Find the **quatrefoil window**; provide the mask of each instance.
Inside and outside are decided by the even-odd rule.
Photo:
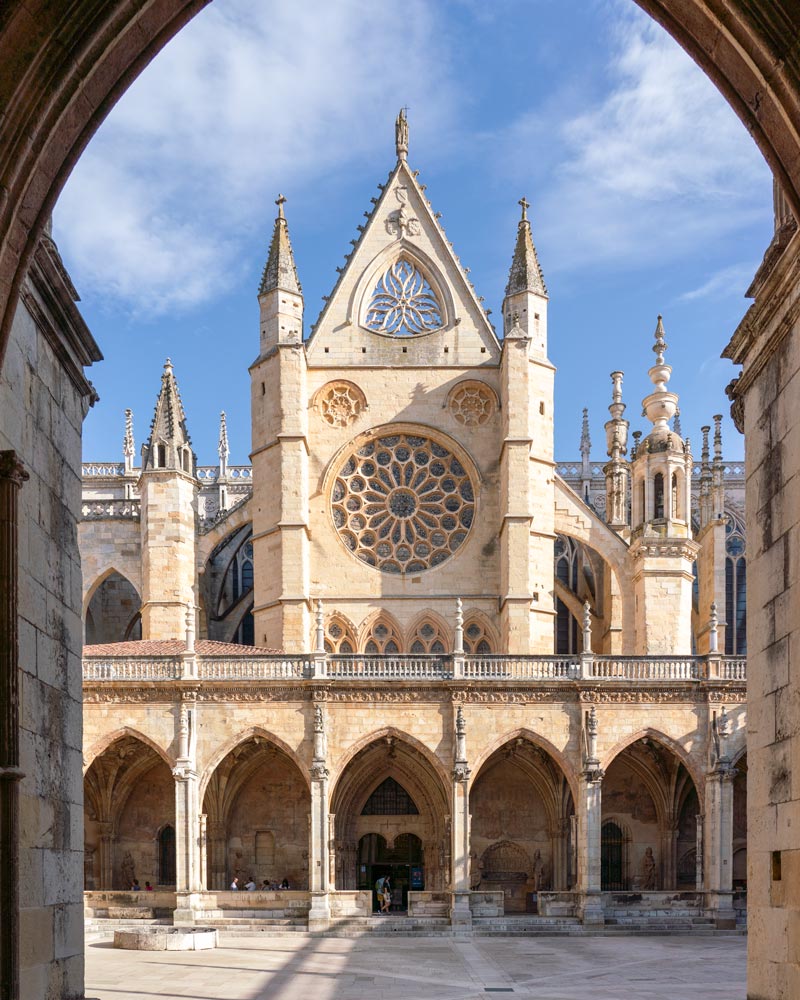
[[[365,326],[374,332],[403,337],[425,334],[438,329],[443,325],[441,305],[429,282],[415,264],[407,258],[400,258],[393,263],[379,279],[372,293],[366,313]]]

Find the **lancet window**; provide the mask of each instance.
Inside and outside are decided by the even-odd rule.
[[[430,621],[426,621],[417,628],[410,646],[410,652],[416,654],[438,654],[447,652],[446,641],[438,625]]]
[[[400,638],[392,623],[381,618],[371,628],[365,646],[365,652],[372,655],[381,654],[389,654],[400,653]]]
[[[324,643],[326,652],[330,653],[353,654],[356,649],[355,639],[349,626],[339,618],[332,618],[326,626]]]
[[[392,263],[377,281],[369,301],[364,323],[367,328],[375,332],[397,336],[414,336],[431,332],[442,327],[442,309],[436,295],[427,279],[415,264],[407,258],[401,257]]]
[[[747,622],[746,605],[746,552],[744,528],[739,517],[728,511],[728,522],[726,526],[726,560],[725,565],[726,611],[725,652],[729,655],[742,655],[747,652],[746,629]]]
[[[473,654],[492,654],[492,646],[490,638],[485,625],[479,620],[467,621],[464,627],[464,646],[465,652]]]
[[[579,575],[579,548],[572,538],[559,535],[556,540],[554,548],[555,568],[555,577],[568,589],[577,595]],[[578,635],[578,622],[561,599],[556,596],[556,624],[555,651],[557,655],[580,653]]]

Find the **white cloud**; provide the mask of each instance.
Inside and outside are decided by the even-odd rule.
[[[56,236],[80,287],[121,300],[136,312],[156,313],[205,301],[224,288],[237,273],[239,240],[263,231],[266,242],[277,186],[301,184],[373,152],[379,134],[384,155],[391,149],[392,121],[399,100],[419,107],[413,118],[416,136],[434,128],[454,98],[447,81],[447,60],[434,50],[440,37],[426,0],[411,0],[404,6],[402,36],[381,5],[360,0],[308,5],[286,0],[254,5],[245,0],[218,0],[179,33],[127,92],[82,157],[60,198],[55,217]]]
[[[729,295],[733,288],[741,292],[749,285],[756,270],[757,265],[753,263],[741,263],[725,267],[712,274],[699,286],[683,293],[679,296],[679,300],[685,302],[719,298]]]
[[[511,129],[520,144],[518,163],[535,162],[542,133],[554,137],[547,155],[548,171],[538,174],[537,227],[547,245],[552,270],[580,268],[590,262],[634,265],[670,260],[708,240],[720,238],[762,217],[770,195],[770,173],[740,121],[704,74],[661,28],[629,4],[615,8],[619,15],[612,32],[611,54],[607,68],[610,90],[565,119],[542,122],[540,117],[521,119]]]

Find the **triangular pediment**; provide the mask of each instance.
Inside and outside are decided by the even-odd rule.
[[[401,362],[407,364],[498,365],[501,347],[483,307],[413,172],[401,158],[385,185],[312,332],[306,348],[310,366],[389,365]]]

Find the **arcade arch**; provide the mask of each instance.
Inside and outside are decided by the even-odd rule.
[[[160,834],[167,825],[172,826],[174,833],[175,813],[174,781],[166,760],[149,743],[126,731],[96,755],[87,769],[84,778],[84,880],[86,889],[128,889],[134,876],[143,886],[146,881],[159,885],[164,870],[174,871],[174,859],[170,870],[161,865]]]
[[[574,847],[574,804],[569,781],[556,760],[544,747],[522,735],[516,735],[492,752],[481,764],[470,790],[471,835],[470,858],[470,879],[473,889],[503,890],[506,912],[525,911],[529,894],[546,889],[567,890],[575,882]]]
[[[287,878],[294,888],[308,888],[308,818],[310,807],[310,794],[307,780],[290,754],[265,735],[252,733],[235,744],[216,764],[206,779],[202,811],[206,816],[208,889],[226,890],[236,876],[243,884],[251,874],[259,886],[264,879],[277,882]]]
[[[368,862],[362,860],[376,842],[365,838],[381,837],[389,851],[396,850],[398,838],[416,837],[421,845],[420,856],[421,879],[426,889],[445,889],[450,883],[449,799],[443,777],[428,755],[403,734],[392,730],[374,736],[359,749],[340,770],[331,798],[332,839],[334,847],[330,861],[334,884],[337,889],[370,888],[371,869],[362,870],[361,865],[387,863],[387,856],[376,856]]]
[[[614,755],[606,769],[602,792],[601,867],[601,888],[610,891],[641,891],[694,889],[696,882],[697,816],[701,810],[701,800],[693,777],[680,755],[664,740],[648,734],[635,739]]]
[[[110,570],[95,586],[87,603],[85,617],[85,644],[90,645],[141,639],[140,595],[129,579],[115,570]]]

